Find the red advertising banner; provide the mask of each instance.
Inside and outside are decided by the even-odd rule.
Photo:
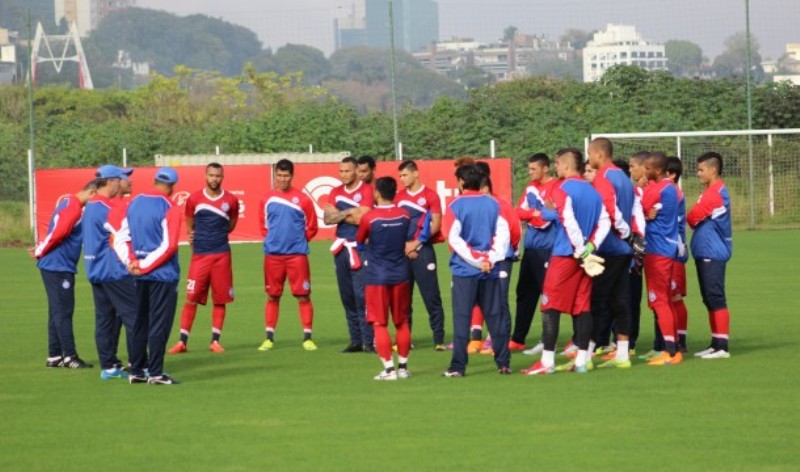
[[[240,199],[240,219],[230,241],[243,242],[255,242],[263,240],[258,225],[258,214],[261,198],[267,189],[271,187],[271,165],[226,165],[223,189]],[[95,169],[48,169],[36,171],[36,221],[39,238],[44,237],[54,209],[58,201],[66,195],[77,192],[83,185],[94,177]],[[320,229],[316,239],[332,239],[334,227],[325,225],[322,219],[322,208],[327,202],[327,196],[333,188],[341,184],[338,175],[339,163],[297,163],[292,186],[303,189],[315,201]],[[417,162],[423,183],[436,191],[441,199],[443,208],[456,194],[453,160],[427,160]],[[182,166],[176,168],[180,177],[171,200],[182,206],[190,194],[205,187],[205,166]],[[511,161],[507,159],[486,159],[491,168],[493,185],[498,195],[511,201],[512,195],[512,182]],[[157,167],[137,167],[131,178],[133,185],[133,196],[151,187]],[[384,161],[377,164],[376,177],[391,176],[397,178],[399,161]],[[185,241],[185,231],[182,237]]]

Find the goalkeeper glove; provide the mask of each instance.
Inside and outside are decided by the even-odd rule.
[[[602,274],[605,268],[603,264],[605,262],[603,258],[593,254],[589,254],[584,258],[582,260],[581,265],[584,270],[590,277],[594,277]]]
[[[640,236],[638,234],[632,233],[628,240],[627,240],[631,247],[633,251],[635,257],[643,257],[645,253],[645,249],[646,241]]]

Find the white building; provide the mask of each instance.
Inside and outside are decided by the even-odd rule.
[[[637,33],[634,26],[608,24],[606,29],[595,34],[593,38],[583,50],[583,68],[584,82],[590,82],[598,80],[605,72],[609,68],[615,65],[632,65],[640,67],[646,70],[667,70],[667,61],[664,44],[648,43]]]
[[[79,36],[84,37],[88,36],[89,32],[97,27],[100,21],[107,15],[112,12],[122,10],[130,7],[135,6],[135,0],[54,0],[55,21],[58,25],[62,18],[66,20],[68,24],[75,22],[77,26]]]

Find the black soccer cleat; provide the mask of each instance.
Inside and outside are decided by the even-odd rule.
[[[131,374],[128,376],[128,380],[130,384],[133,384],[148,383],[148,377],[145,375],[137,375]]]
[[[93,365],[87,363],[81,359],[77,356],[68,356],[63,359],[63,368],[78,369],[92,368]]]
[[[444,377],[451,378],[457,378],[464,377],[465,373],[460,371],[448,369],[442,373],[443,378]]]
[[[148,378],[147,383],[150,385],[170,385],[179,384],[180,382],[166,374],[163,374],[159,376],[152,376]]]
[[[51,357],[47,358],[46,367],[51,368],[58,368],[63,367],[63,359],[60,355],[56,357]]]
[[[348,353],[363,352],[363,348],[362,344],[358,343],[351,343],[339,352],[344,353]]]
[[[368,344],[364,344],[362,348],[362,351],[366,353],[376,353],[376,349],[375,349],[374,345]]]
[[[511,375],[514,373],[513,372],[508,366],[498,367],[498,374],[503,375]]]

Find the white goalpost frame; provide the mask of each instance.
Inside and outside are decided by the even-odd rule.
[[[770,217],[774,216],[775,211],[774,190],[774,176],[772,151],[773,147],[773,135],[779,135],[800,134],[800,128],[790,128],[786,129],[748,130],[702,131],[667,132],[643,132],[621,133],[592,133],[588,139],[594,139],[599,136],[611,139],[675,138],[677,156],[682,159],[682,145],[681,138],[688,137],[742,136],[766,136],[769,151],[768,156],[768,200]],[[750,201],[751,221],[754,220],[755,205],[753,192],[750,193]],[[749,162],[751,171],[754,163]]]
[[[33,150],[29,149],[28,152],[28,163],[29,195],[29,208],[30,228],[32,232],[34,241],[33,244],[38,243],[38,230],[36,222],[36,201],[35,184],[34,159]]]

